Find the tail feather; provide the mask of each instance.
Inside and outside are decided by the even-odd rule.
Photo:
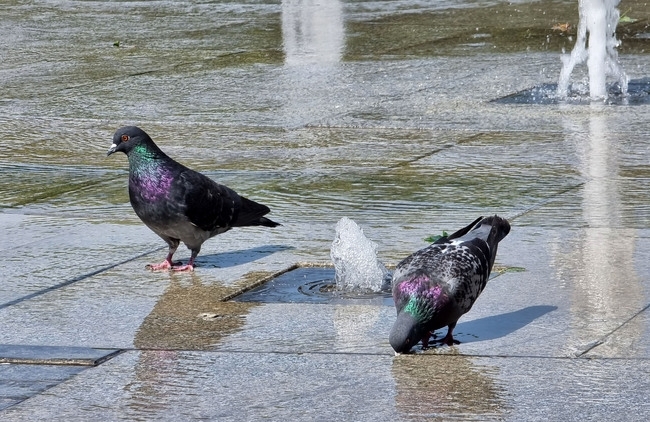
[[[504,218],[498,217],[496,214],[495,216],[486,218],[486,220],[490,219],[489,224],[491,225],[491,229],[486,242],[492,249],[492,247],[496,248],[496,245],[504,238],[509,234],[511,228],[509,222]]]
[[[490,218],[491,229],[486,241],[490,249],[490,261],[489,265],[490,271],[494,263],[496,256],[499,242],[506,237],[510,230],[510,224],[506,219],[499,217],[496,215],[493,217],[487,217]]]
[[[273,221],[265,217],[261,217],[258,221],[258,224],[251,224],[254,225],[258,225],[268,227],[274,227],[281,226],[281,224]]]
[[[241,197],[242,205],[237,221],[233,225],[234,227],[251,226],[258,226],[275,227],[281,225],[263,216],[271,211],[267,206],[263,205],[244,197]]]
[[[467,226],[457,231],[448,237],[449,241],[463,236],[469,232],[472,229],[482,220],[483,220],[483,216],[480,216],[470,224]]]

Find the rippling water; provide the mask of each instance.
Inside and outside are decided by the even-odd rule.
[[[329,2],[327,31],[302,25],[322,18],[314,2],[125,2],[103,1],[4,2],[0,20],[0,246],[4,259],[0,304],[20,301],[2,309],[3,342],[138,348],[84,374],[95,391],[68,382],[38,398],[34,410],[128,419],[174,415],[177,419],[261,416],[281,420],[290,408],[307,417],[346,420],[345,408],[364,408],[378,420],[443,418],[477,419],[561,415],[570,401],[593,417],[623,415],[638,404],[646,386],[642,363],[599,362],[566,360],[624,322],[645,304],[650,179],[647,108],[494,104],[490,100],[558,78],[560,49],[570,47],[569,35],[550,29],[578,11],[574,2],[404,1]],[[221,301],[241,277],[303,261],[328,261],[336,221],[346,215],[361,224],[384,262],[394,262],[423,247],[427,236],[458,229],[481,215],[495,213],[511,218],[514,226],[497,259],[526,269],[525,277],[499,276],[488,311],[508,317],[539,299],[559,309],[499,337],[465,344],[476,353],[536,352],[543,357],[517,361],[463,356],[415,356],[393,361],[385,333],[395,313],[391,306],[242,304]],[[144,260],[163,258],[164,243],[139,222],[127,200],[128,160],[121,154],[105,157],[115,129],[125,124],[141,125],[167,154],[272,209],[271,217],[284,225],[276,230],[235,230],[205,244],[198,271],[189,277],[143,272]],[[647,72],[644,17],[627,27],[621,53],[630,72]],[[627,345],[642,357],[645,324],[639,321],[606,350],[617,357]],[[100,269],[108,269],[68,289],[47,290]],[[551,403],[538,412],[537,397]],[[41,300],[19,301],[36,292]]]

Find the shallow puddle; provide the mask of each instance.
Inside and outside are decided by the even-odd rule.
[[[310,267],[300,267],[294,270],[289,271],[271,280],[256,288],[237,296],[233,300],[239,302],[282,303],[314,303],[344,305],[369,305],[394,306],[390,291],[382,292],[362,291],[358,290],[348,291],[338,290],[334,281],[334,268]]]
[[[0,300],[1,343],[11,345],[100,347],[125,352],[89,371],[0,365],[0,381],[35,381],[22,389],[4,388],[0,393],[28,400],[0,401],[4,417],[17,420],[186,419],[468,420],[619,419],[633,409],[646,420],[650,410],[641,406],[648,386],[648,301],[650,192],[648,96],[648,5],[636,0],[624,4],[627,19],[618,25],[619,55],[638,95],[623,106],[541,103],[538,96],[558,81],[561,51],[572,47],[578,21],[577,1],[364,1],[150,2],[78,1],[27,2],[11,0],[0,14],[0,224],[5,262]],[[297,262],[328,262],[336,221],[345,216],[358,221],[377,246],[381,262],[394,263],[426,245],[425,239],[492,212],[511,218],[513,231],[500,247],[493,279],[456,328],[461,344],[394,359],[387,337],[396,314],[389,294],[344,294],[333,288],[333,268],[301,266],[231,300],[239,291]],[[193,274],[150,273],[143,266],[164,256],[165,243],[139,221],[128,202],[126,157],[106,156],[114,129],[127,123],[142,126],[168,155],[272,209],[271,218],[283,224],[275,230],[235,229],[205,243]],[[176,259],[186,260],[189,252],[182,246]],[[574,82],[584,83],[579,70]]]
[[[557,84],[548,83],[528,89],[493,100],[494,103],[503,104],[534,104],[538,105],[561,104],[583,105],[591,103],[588,91],[584,92],[585,86],[580,87],[576,86],[573,90],[569,92],[568,97],[563,99],[557,96]],[[608,85],[608,96],[604,103],[608,105],[641,105],[650,103],[650,78],[629,80],[627,95],[623,96],[619,84],[614,84]]]

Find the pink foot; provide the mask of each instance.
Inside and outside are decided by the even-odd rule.
[[[167,259],[159,264],[150,264],[146,265],[146,269],[148,269],[152,271],[157,271],[168,270],[174,267],[171,264]]]
[[[177,266],[172,266],[171,269],[172,271],[177,272],[190,272],[194,271],[194,267],[193,264],[189,264],[185,265]]]
[[[145,267],[152,271],[160,271],[167,270],[179,272],[190,272],[194,270],[193,258],[186,265],[182,265],[180,261],[175,263],[171,263],[171,256],[167,256],[169,257],[159,264],[149,264]]]

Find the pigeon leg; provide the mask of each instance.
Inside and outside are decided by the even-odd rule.
[[[169,246],[169,251],[167,256],[164,261],[158,264],[149,264],[145,267],[152,271],[170,270],[174,268],[174,263],[172,262],[172,258],[178,247],[180,242],[177,240],[169,239],[165,239]]]
[[[429,348],[429,341],[431,334],[432,333],[428,332],[422,337],[421,341],[422,345],[422,350],[425,350]]]
[[[165,260],[158,264],[150,264],[146,265],[146,268],[152,271],[172,270],[179,267],[175,267],[173,261],[172,263],[172,259],[173,253],[169,253],[166,258]],[[176,265],[180,265],[179,261]]]
[[[460,344],[460,341],[454,339],[453,336],[452,332],[456,325],[456,323],[455,323],[448,325],[448,331],[445,337],[438,341],[441,341],[439,342],[449,345],[447,346],[452,346],[455,344]]]
[[[184,271],[190,272],[194,271],[194,261],[200,250],[200,248],[198,249],[192,249],[192,253],[190,258],[188,262],[188,264],[179,266],[173,267],[171,269],[176,272],[186,272]]]

